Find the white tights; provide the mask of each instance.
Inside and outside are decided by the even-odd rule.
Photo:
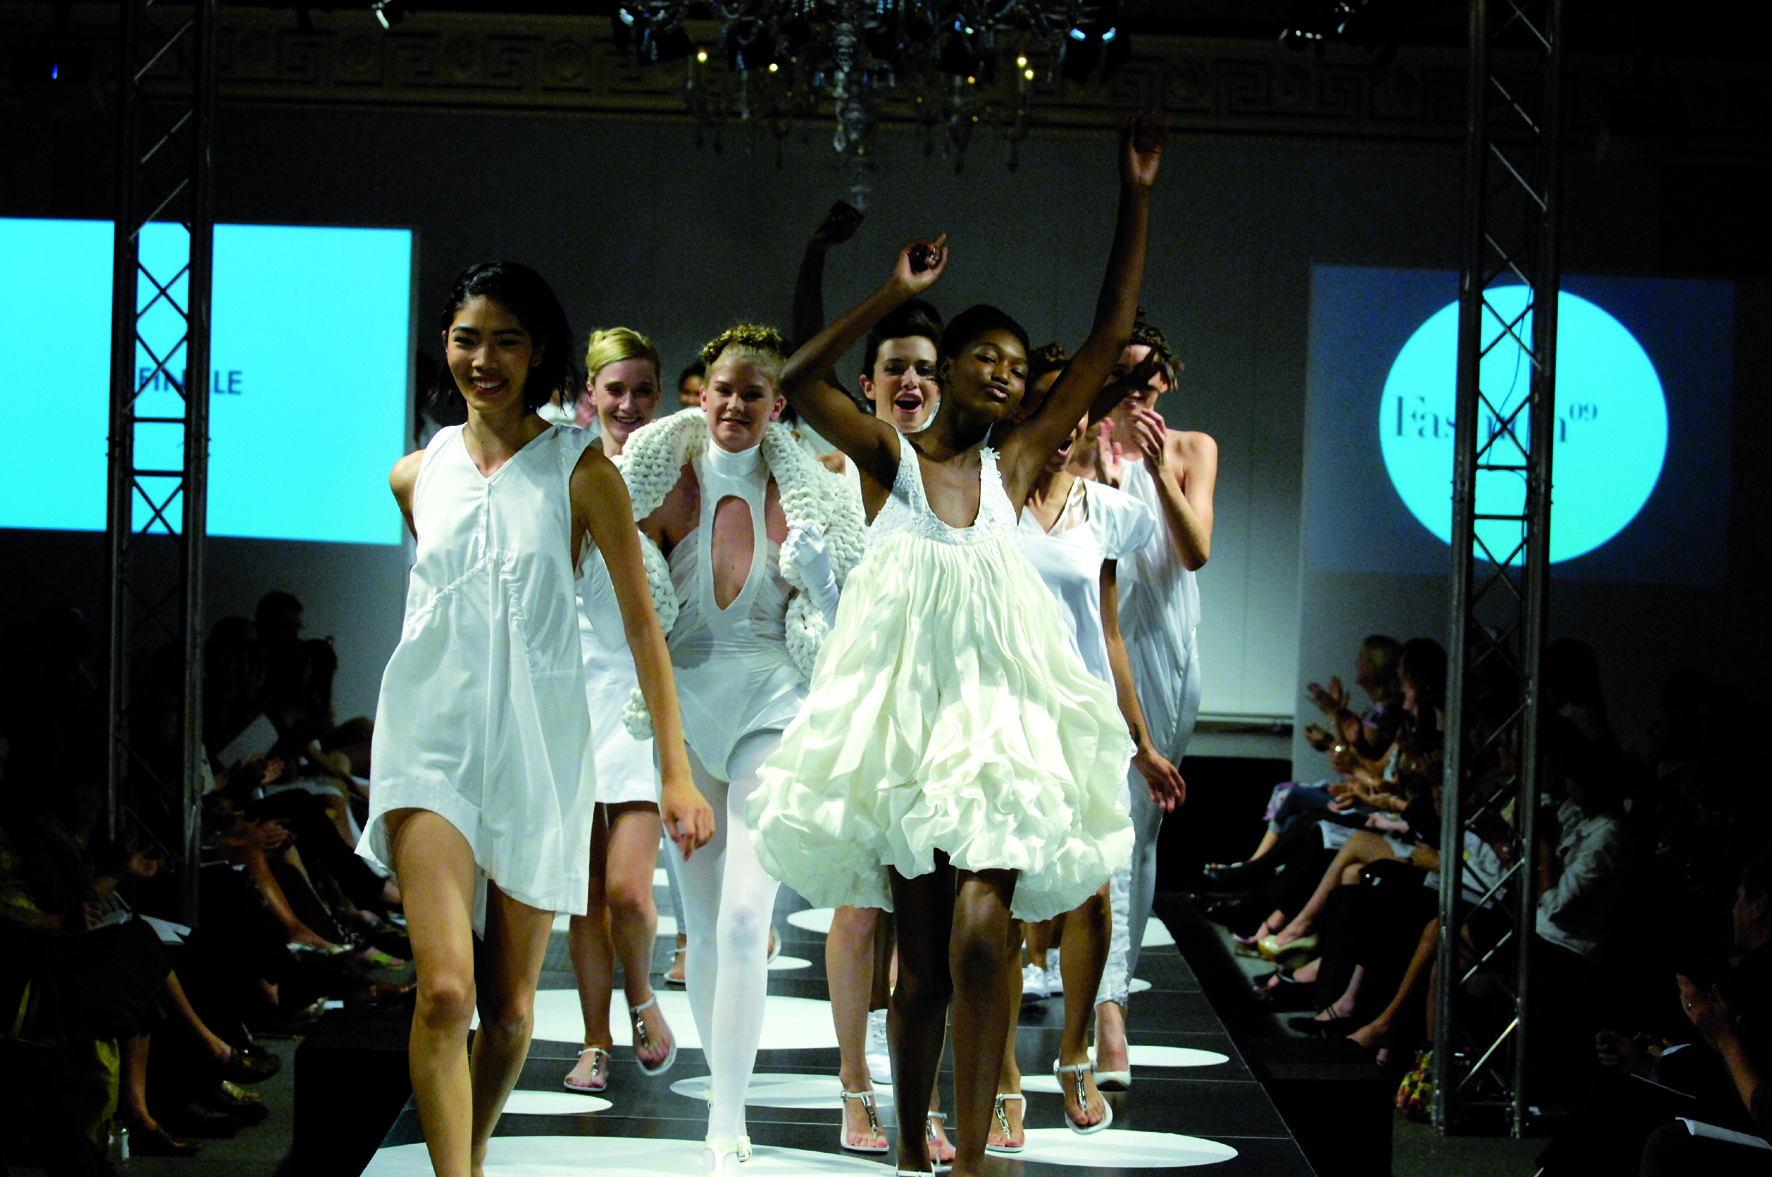
[[[689,759],[694,783],[715,811],[716,834],[687,861],[678,860],[688,946],[687,992],[711,1074],[711,1104],[707,1138],[729,1140],[745,1134],[744,1101],[760,1042],[767,981],[767,940],[779,883],[762,869],[745,826],[745,802],[758,783],[758,769],[780,743],[780,730],[743,737],[732,754],[733,779],[729,782],[715,778],[691,751]]]

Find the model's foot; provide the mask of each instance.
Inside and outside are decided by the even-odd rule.
[[[1067,1068],[1079,1063],[1085,1067],[1079,1075],[1067,1070],[1059,1078],[1064,1101],[1066,1118],[1077,1128],[1089,1128],[1101,1123],[1108,1115],[1107,1106],[1096,1085],[1094,1070],[1087,1066],[1089,1061],[1086,1056],[1063,1065]],[[1081,1081],[1082,1098],[1079,1099],[1079,1077]]]
[[[566,1089],[576,1092],[600,1092],[606,1089],[609,1077],[610,1061],[609,1046],[605,1044],[590,1044],[580,1051],[576,1063],[562,1081]]]
[[[987,1137],[987,1148],[1018,1152],[1025,1148],[1026,1137],[1023,1119],[1025,1100],[1018,1091],[999,1092],[996,1098],[990,1130]]]
[[[855,1151],[874,1153],[887,1151],[889,1143],[884,1126],[879,1122],[877,1105],[872,1102],[873,1092],[871,1086],[865,1085],[852,1091],[846,1090],[842,1101],[844,1112],[844,1147]],[[857,1098],[864,1095],[869,1098]]]
[[[649,995],[644,1002],[629,1006],[635,1029],[633,1048],[636,1056],[643,1068],[650,1069],[660,1067],[673,1052],[675,1043],[667,1021],[653,996]]]
[[[929,1157],[935,1164],[950,1165],[956,1155],[956,1150],[949,1140],[945,1130],[945,1116],[939,1111],[930,1111],[927,1118],[926,1145]]]

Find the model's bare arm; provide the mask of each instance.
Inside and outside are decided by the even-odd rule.
[[[1135,746],[1133,764],[1144,777],[1153,802],[1166,811],[1171,811],[1186,800],[1186,785],[1178,769],[1157,751],[1152,743],[1138,697],[1129,655],[1118,619],[1117,562],[1110,560],[1103,563],[1100,575],[1102,621],[1118,705]]]
[[[406,455],[397,462],[390,473],[390,488],[400,509],[409,532],[416,538],[416,528],[413,515],[413,499],[417,479],[424,454],[423,449]]]

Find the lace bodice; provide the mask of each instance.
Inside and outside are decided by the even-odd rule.
[[[978,515],[971,527],[957,528],[940,519],[928,505],[918,454],[909,441],[901,437],[899,462],[890,496],[877,515],[869,531],[870,549],[895,535],[908,532],[941,543],[965,545],[1002,537],[1012,538],[1017,525],[1016,514],[1007,497],[997,465],[998,452],[987,444],[980,451],[980,495]]]

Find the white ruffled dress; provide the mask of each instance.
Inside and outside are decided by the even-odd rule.
[[[891,497],[871,527],[867,555],[845,584],[835,625],[819,656],[806,702],[761,772],[761,785],[748,802],[747,818],[762,865],[813,904],[891,908],[888,867],[909,878],[931,872],[938,849],[959,869],[1019,871],[1012,908],[1018,918],[1040,920],[1075,908],[1131,856],[1132,830],[1119,796],[1133,750],[1111,688],[1087,672],[1069,642],[1055,602],[1016,543],[1016,516],[1003,488],[994,450],[982,450],[980,512],[971,528],[952,528],[929,510],[916,449],[904,440]]]

